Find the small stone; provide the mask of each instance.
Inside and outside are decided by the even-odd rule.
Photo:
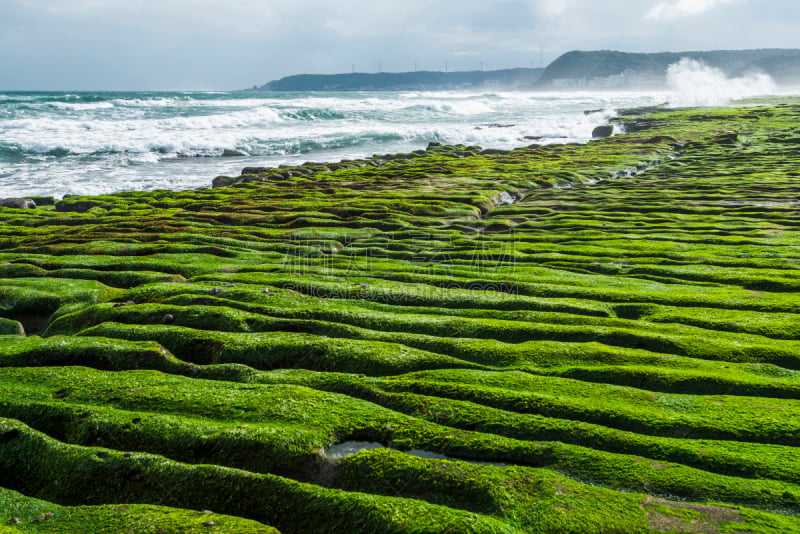
[[[213,295],[217,295],[221,293],[223,288],[215,287],[209,291],[209,294]]]
[[[171,324],[174,322],[175,318],[173,314],[168,313],[163,316],[162,321],[163,324]]]
[[[190,362],[185,365],[186,369],[193,374],[197,374],[202,370],[199,366],[194,364]]]
[[[50,512],[46,512],[46,513],[41,514],[34,519],[34,522],[40,522],[53,517],[54,513]]]
[[[221,526],[221,523],[220,523],[216,521],[206,521],[208,522],[203,522],[202,525],[206,527],[210,527]]]
[[[129,458],[133,456],[133,453],[131,452],[125,452],[123,456],[126,458]]]
[[[116,303],[112,306],[115,308],[119,307],[135,305],[136,304],[134,301],[130,300],[127,301],[119,303]]]
[[[19,518],[15,516],[10,519],[9,522],[13,524],[17,524],[20,522]]]
[[[204,514],[212,514],[215,512],[208,510],[202,510],[201,513]]]

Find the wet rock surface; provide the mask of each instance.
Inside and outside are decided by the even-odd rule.
[[[36,203],[33,199],[27,198],[2,198],[0,201],[0,207],[4,207],[20,209],[33,209],[37,207]]]

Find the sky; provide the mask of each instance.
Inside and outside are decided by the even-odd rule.
[[[239,90],[297,73],[398,72],[417,70],[493,70],[502,68],[544,66],[566,51],[607,49],[641,52],[800,47],[800,3],[796,0],[457,0],[447,2],[434,0],[0,0],[0,90]]]

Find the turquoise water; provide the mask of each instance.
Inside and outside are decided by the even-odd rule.
[[[532,143],[587,142],[594,126],[604,123],[615,108],[663,102],[664,94],[626,93],[526,93],[485,92],[481,93],[438,92],[278,93],[236,92],[202,93],[187,92],[53,93],[0,92],[0,197],[32,195],[99,194],[123,190],[188,189],[209,186],[215,175],[236,174],[245,166],[273,166],[311,161],[332,161],[421,148],[431,141],[472,144],[496,148],[511,148]],[[587,116],[583,110],[601,110]]]

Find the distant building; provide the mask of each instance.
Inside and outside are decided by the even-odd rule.
[[[585,77],[577,78],[562,78],[554,79],[549,82],[550,86],[556,88],[579,88],[583,87],[592,88],[611,88],[628,87],[651,86],[659,86],[664,84],[664,77],[651,73],[641,73],[635,69],[630,68],[619,73],[607,76],[597,76],[590,78]]]

